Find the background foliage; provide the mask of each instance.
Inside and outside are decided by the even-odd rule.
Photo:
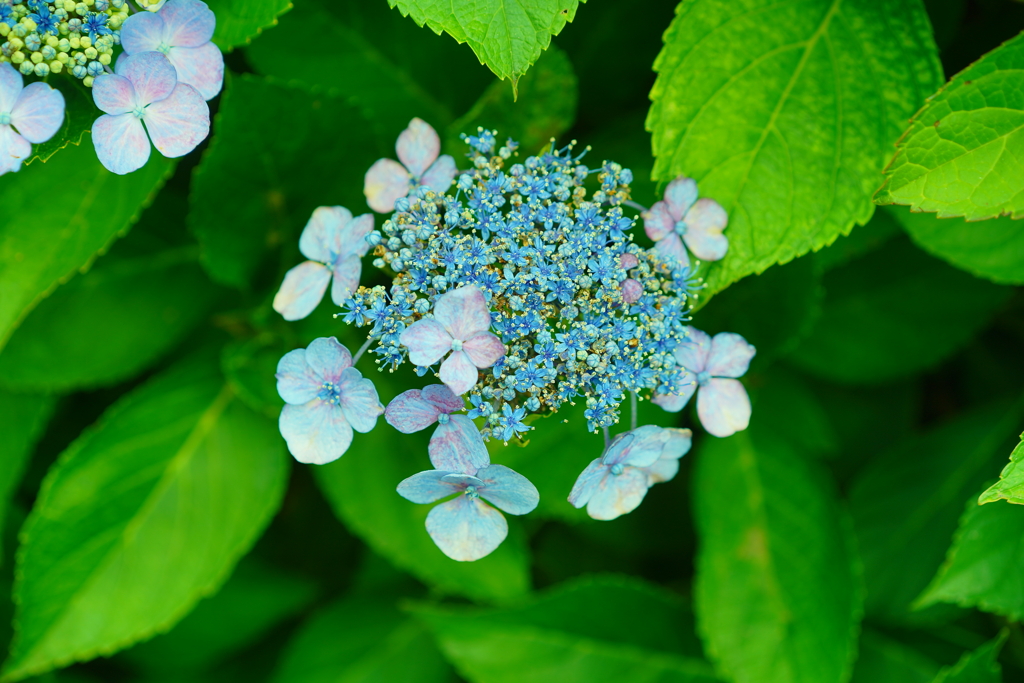
[[[1024,445],[1024,232],[1019,221],[1024,199],[1024,5],[1007,0],[655,0],[642,4],[607,1],[210,0],[229,71],[208,144],[177,163],[155,156],[136,174],[114,177],[94,160],[86,117],[73,117],[27,168],[0,181],[0,472],[0,643],[10,646],[0,679],[56,682],[441,683],[660,681],[679,683],[989,683],[1024,680]],[[746,382],[755,406],[749,430],[724,440],[699,434],[675,481],[655,488],[636,512],[609,523],[596,523],[564,502],[576,473],[601,450],[601,437],[586,433],[581,407],[537,424],[528,448],[492,444],[494,456],[536,482],[542,501],[494,554],[474,564],[448,561],[423,532],[426,509],[394,494],[397,482],[421,468],[428,432],[405,436],[384,427],[358,437],[346,457],[323,468],[297,466],[277,434],[273,371],[281,354],[323,335],[360,345],[326,304],[301,323],[285,324],[269,305],[285,271],[299,261],[296,238],[315,206],[341,204],[363,213],[362,177],[414,115],[440,130],[446,152],[460,155],[459,133],[485,124],[537,151],[553,137],[589,144],[596,161],[615,159],[635,171],[634,200],[650,206],[667,180],[686,173],[730,211],[730,255],[702,271],[707,283],[694,324],[712,333],[735,330],[759,348]],[[372,375],[385,402],[415,378]],[[659,424],[696,423],[645,404],[642,419]]]

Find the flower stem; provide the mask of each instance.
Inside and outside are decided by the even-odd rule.
[[[610,430],[606,425],[603,429],[603,433],[605,442],[605,452],[610,445]]]
[[[635,209],[645,214],[648,210],[648,208],[634,201],[630,200],[625,200],[620,203]]]
[[[631,431],[637,429],[638,419],[638,400],[637,395],[634,390],[631,394]]]
[[[362,356],[372,343],[372,337],[368,337],[364,344],[362,345],[353,357],[352,362],[353,367],[359,361]]]

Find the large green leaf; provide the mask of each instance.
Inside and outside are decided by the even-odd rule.
[[[699,451],[694,476],[694,506],[699,539],[694,595],[699,627],[711,658],[718,663],[720,671],[736,683],[785,683],[794,682],[843,683],[848,679],[856,652],[856,639],[863,599],[848,527],[832,484],[816,463],[794,452],[756,413],[750,429],[725,439],[708,439]]]
[[[70,145],[80,145],[85,135],[90,129],[95,120],[102,114],[93,103],[92,91],[84,86],[78,79],[66,78],[52,78],[48,84],[61,92],[65,101],[64,123],[53,136],[45,142],[33,146],[32,154],[26,161],[26,165],[37,161],[46,162],[57,152]]]
[[[860,637],[860,650],[850,683],[931,683],[940,668],[938,664],[915,650],[897,641],[871,630],[864,630]]]
[[[247,44],[266,29],[275,26],[280,15],[292,8],[291,0],[209,0],[208,4],[216,16],[216,27],[212,41],[223,50],[230,50],[236,47]]]
[[[897,218],[909,235],[921,248],[976,276],[986,278],[998,283],[1018,285],[1024,284],[1024,222],[1004,216],[980,222],[971,222],[960,218],[940,219],[933,214],[910,211],[903,207],[893,207],[887,210]]]
[[[830,415],[818,396],[800,375],[787,368],[776,366],[766,373],[759,375],[751,390],[753,407],[759,424],[771,424],[774,432],[790,445],[799,449],[802,453],[824,457],[834,457],[846,443],[841,439],[833,425]]]
[[[103,257],[89,272],[73,278],[40,303],[26,318],[0,354],[0,385],[15,390],[65,391],[113,383],[133,375],[178,343],[208,312],[220,293],[200,267],[196,247],[184,247],[176,250],[134,258]],[[76,330],[74,335],[65,334],[68,329]]]
[[[978,490],[1001,457],[1001,448],[1012,426],[1017,425],[1024,414],[1024,407],[1019,403],[1011,407],[1005,405],[987,406],[922,435],[909,438],[884,451],[862,470],[850,489],[850,504],[865,570],[868,614],[888,621],[905,622],[929,618],[929,614],[911,613],[910,605],[935,575],[946,553],[963,509],[963,502]]]
[[[714,683],[719,680],[701,654],[699,644],[693,634],[690,615],[676,597],[624,577],[585,578],[549,592],[523,607],[500,610],[470,610],[422,606],[413,611],[433,629],[445,654],[465,678],[474,683],[611,683],[617,681],[657,681],[661,683]]]
[[[316,206],[342,204],[357,214],[364,213],[363,176],[375,159],[385,153],[367,132],[371,125],[361,111],[345,99],[303,86],[245,75],[230,79],[215,122],[215,134],[194,176],[190,203],[189,224],[201,242],[203,263],[214,280],[241,288],[249,284],[269,249],[284,242],[295,255],[293,266],[301,260],[296,247],[299,233]],[[345,152],[342,159],[332,141],[344,134]]]
[[[168,629],[225,580],[239,557],[250,547],[280,503],[287,477],[287,459],[274,423],[246,409],[225,385],[212,360],[187,360],[122,398],[100,420],[69,447],[48,474],[22,535],[15,592],[18,607],[16,644],[4,670],[4,680],[15,680],[115,651]]]
[[[728,255],[707,269],[708,292],[713,294],[742,277],[823,247],[872,217],[871,193],[878,187],[882,166],[907,119],[943,81],[926,13],[920,0],[745,0],[732,2],[686,0],[680,4],[654,68],[658,73],[646,128],[653,133],[656,180],[686,175],[697,179],[702,195],[718,200],[730,214]]]
[[[947,668],[937,674],[933,683],[1002,683],[1001,666],[996,659],[1007,637],[1005,630],[992,641],[978,648],[972,652],[965,653],[955,665]]]
[[[385,598],[355,597],[336,602],[308,620],[288,645],[272,680],[276,683],[376,683],[380,681],[399,683],[448,683],[451,679],[451,671],[426,629],[414,620],[398,611],[392,602]]]
[[[938,602],[949,602],[965,607],[974,607],[1006,616],[1015,621],[1020,621],[1024,615],[1024,574],[1020,571],[1024,563],[1024,508],[1014,505],[1000,505],[980,506],[973,495],[970,499],[944,563],[935,577],[915,603],[916,607],[925,607]]]
[[[514,91],[519,79],[550,44],[551,37],[560,33],[566,23],[574,19],[580,0],[480,0],[473,2],[452,2],[448,0],[387,0],[390,6],[399,10],[403,16],[409,16],[420,26],[426,26],[436,33],[446,32],[460,43],[468,43],[482,64],[487,65],[501,80],[510,79]]]
[[[1024,70],[1024,37],[1023,33],[989,53],[950,80],[913,119],[897,146],[897,152],[886,170],[886,182],[875,197],[879,204],[908,204],[916,211],[936,212],[940,217],[962,216],[972,221],[1006,214],[1018,218],[1024,217],[1024,95],[1019,86]]]
[[[830,380],[849,383],[879,382],[911,374],[935,365],[966,344],[1007,300],[1013,290],[972,277],[928,256],[903,238],[826,274],[822,282],[826,292],[822,315],[811,332],[788,358],[800,367]],[[951,324],[950,311],[955,311],[955,324]]]
[[[1005,466],[1000,475],[1000,479],[983,493],[979,499],[979,504],[991,503],[1000,500],[1006,500],[1012,503],[1024,505],[1024,469],[1021,465],[1024,460],[1024,433],[1021,437],[1022,441],[1011,453],[1010,462]]]
[[[900,223],[887,211],[876,210],[870,221],[847,235],[839,237],[833,244],[817,253],[814,258],[824,270],[828,271],[845,264],[878,249],[902,232]]]
[[[47,163],[28,166],[15,175],[6,176],[0,186],[0,205],[4,205],[4,215],[16,220],[6,219],[0,227],[0,350],[24,317],[61,282],[66,280],[78,270],[86,270],[94,258],[131,227],[170,173],[174,163],[154,153],[146,167],[126,176],[117,176],[105,170],[98,162],[91,144],[70,148]]]

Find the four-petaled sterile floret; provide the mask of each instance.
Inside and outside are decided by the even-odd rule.
[[[728,250],[728,239],[722,234],[728,223],[728,217],[724,209],[712,199],[698,197],[697,183],[691,178],[679,177],[670,182],[665,191],[663,200],[656,202],[644,216],[646,234],[656,243],[656,250],[665,258],[673,261],[683,269],[690,265],[687,249],[698,258],[707,261],[721,260]]]
[[[23,160],[31,155],[31,144],[43,143],[55,135],[64,120],[65,101],[62,94],[45,83],[34,83],[24,86],[22,76],[9,64],[0,64],[0,175],[18,171]]]
[[[364,190],[369,205],[375,212],[386,213],[394,210],[396,201],[407,196],[415,186],[425,186],[439,193],[446,192],[457,172],[455,161],[450,155],[439,155],[441,144],[439,136],[431,126],[419,118],[414,118],[400,135],[396,144],[396,152],[401,163],[386,158],[376,161],[365,175]]]

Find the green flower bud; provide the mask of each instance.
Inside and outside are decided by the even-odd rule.
[[[55,74],[61,73],[63,69],[63,63],[57,60],[52,60],[49,64],[50,71]]]
[[[62,52],[57,54],[57,61],[62,64],[67,64],[70,60],[70,56],[66,53]]]
[[[26,17],[21,20],[20,24],[25,27],[25,28],[29,33],[33,32],[37,29],[37,25],[31,18]]]
[[[63,8],[69,13],[75,10],[76,6],[76,2],[73,0],[64,0],[63,4]]]
[[[50,35],[46,37],[46,44],[52,47],[56,48],[60,42],[56,36]]]
[[[65,38],[66,39],[60,39],[57,46],[58,51],[65,53],[69,52],[72,49],[69,41]]]
[[[79,39],[80,45],[83,48],[88,48],[92,46],[92,40],[88,36],[84,36]]]
[[[26,58],[25,54],[19,50],[12,53],[10,59],[13,64],[20,64],[24,62]]]
[[[83,84],[87,87],[91,88],[93,86],[94,78],[91,76],[86,76],[83,80]]]
[[[83,46],[81,44],[81,40],[77,35],[72,35],[69,41],[70,47],[74,49],[78,49]]]
[[[20,64],[19,71],[24,75],[31,75],[34,71],[34,65],[31,61],[25,60]]]
[[[94,60],[97,58],[98,54],[97,50],[93,47],[88,47],[84,52],[86,58],[90,60]]]
[[[44,77],[50,74],[50,70],[49,66],[46,62],[41,62],[35,65],[34,73],[38,77]]]
[[[39,52],[31,52],[31,59],[34,64],[40,64],[43,60],[43,55]]]
[[[15,50],[19,50],[24,46],[24,42],[20,38],[16,37],[11,37],[9,41],[11,48]]]
[[[0,23],[0,36],[5,37],[10,33],[11,28],[5,23]]]
[[[105,53],[98,56],[98,61],[105,66],[110,65],[112,57],[110,53]]]

